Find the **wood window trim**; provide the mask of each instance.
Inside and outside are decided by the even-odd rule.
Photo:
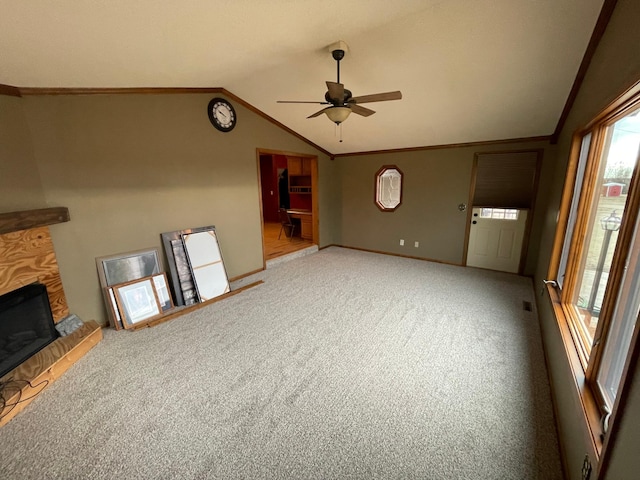
[[[394,165],[384,165],[375,173],[374,202],[378,209],[383,212],[393,212],[401,206],[403,201],[404,179],[404,174],[398,166]],[[398,204],[393,207],[388,207],[382,204],[380,200],[380,177],[389,170],[395,170],[400,176],[400,191]]]
[[[571,295],[575,292],[577,281],[577,275],[580,265],[573,257],[584,258],[583,254],[588,240],[588,232],[589,218],[594,214],[592,198],[595,191],[595,185],[588,182],[597,174],[600,167],[600,159],[594,159],[595,154],[601,147],[601,136],[598,131],[593,131],[587,159],[587,167],[584,173],[583,184],[577,209],[577,216],[569,252],[573,252],[567,264],[567,269],[563,291],[563,302],[569,303]],[[589,131],[585,130],[574,133],[574,146],[582,145],[582,139]],[[572,165],[575,171],[580,154],[580,147],[571,153],[575,160]],[[573,184],[568,194],[569,198],[573,195]],[[567,208],[570,208],[571,198],[569,199]],[[567,218],[569,212],[565,212]],[[567,227],[565,224],[565,232]]]
[[[575,319],[571,308],[567,305],[571,292],[575,291],[577,263],[573,257],[583,254],[586,237],[587,221],[593,206],[583,204],[592,199],[596,182],[588,182],[593,178],[593,170],[600,167],[601,159],[594,160],[593,156],[602,152],[606,142],[606,130],[615,122],[640,106],[640,79],[619,96],[583,128],[576,131],[572,138],[570,154],[560,207],[547,278],[551,280],[557,280],[564,241],[566,236],[583,136],[592,133],[584,179],[587,190],[582,191],[577,210],[576,228],[572,235],[569,259],[562,292],[554,285],[548,284],[547,289],[575,385],[593,449],[598,458],[598,479],[603,477],[609,462],[609,446],[613,444],[619,428],[616,420],[628,398],[630,375],[637,370],[637,363],[640,356],[640,324],[636,324],[622,376],[621,383],[611,414],[611,426],[606,435],[602,435],[601,410],[604,400],[597,386],[596,379],[602,356],[604,344],[599,341],[607,336],[611,321],[599,321],[589,363],[583,357],[575,337],[580,332],[572,331]],[[640,212],[640,156],[636,164],[629,189],[623,222],[610,274],[610,282],[600,314],[602,319],[610,319],[618,302],[618,298],[631,243]]]
[[[560,301],[564,315],[564,320],[567,324],[568,330],[571,336],[572,341],[580,362],[580,367],[583,373],[587,371],[589,357],[591,352],[587,347],[588,342],[586,333],[576,310],[565,301],[561,299]]]
[[[589,433],[589,439],[593,450],[600,459],[603,452],[603,443],[601,435],[602,431],[600,423],[600,411],[594,395],[590,387],[587,382],[580,357],[574,341],[573,335],[570,329],[570,322],[566,319],[566,314],[557,291],[553,286],[547,285],[547,292],[550,298],[565,352],[567,357],[577,393],[580,403],[582,414]]]
[[[582,258],[587,238],[586,228],[589,222],[584,217],[589,215],[592,206],[585,207],[586,199],[590,198],[594,188],[589,184],[587,190],[581,190],[581,195],[577,208],[577,215],[575,223],[576,229],[573,231],[569,250],[572,254],[567,263],[563,288],[558,299],[560,310],[556,312],[556,317],[559,323],[566,326],[570,341],[578,358],[578,365],[572,365],[572,369],[578,368],[583,375],[586,370],[590,353],[585,347],[585,333],[580,327],[581,323],[576,309],[571,306],[571,297],[576,290],[577,274],[580,265],[573,258]],[[573,135],[571,146],[569,163],[567,167],[567,175],[563,189],[558,221],[554,243],[552,259],[550,263],[547,278],[557,280],[558,272],[564,239],[567,234],[568,223],[583,141],[587,131],[578,131]],[[585,181],[593,175],[593,171],[597,166],[593,160],[596,150],[595,146],[597,142],[594,131],[591,138],[584,177]],[[567,337],[563,336],[566,344]]]
[[[606,115],[598,115],[599,122],[590,122],[589,127],[576,132],[573,139],[570,165],[573,182],[565,184],[564,196],[569,189],[567,201],[563,203],[562,209],[564,225],[561,231],[566,232],[568,218],[577,164],[583,139],[587,134],[592,133],[581,196],[578,206],[578,214],[570,248],[571,256],[567,264],[566,280],[562,292],[561,301],[583,369],[589,379],[598,367],[601,350],[599,341],[608,330],[608,322],[598,322],[592,348],[579,316],[578,308],[573,305],[577,286],[578,273],[586,260],[585,249],[589,243],[590,227],[594,224],[596,191],[598,187],[595,181],[603,165],[601,154],[611,141],[608,133],[613,124],[625,116],[640,103],[640,94],[636,100],[628,103],[622,108],[606,110]],[[613,287],[605,298],[609,299],[607,305],[603,305],[600,314],[601,318],[610,318],[617,299],[617,291],[622,276],[624,265],[616,267],[612,265],[610,276]],[[638,205],[637,181],[638,167],[636,163],[627,201],[630,208],[625,208],[626,215],[623,224],[628,225],[627,229],[635,227],[636,211],[633,207]],[[619,263],[624,264],[632,232],[625,235],[622,227],[615,255]],[[549,271],[548,278],[557,278],[557,264],[554,271]],[[598,393],[596,396],[602,404],[604,399]],[[559,263],[559,255],[554,255],[556,259]],[[593,356],[596,360],[588,361]],[[564,233],[559,240],[563,241]]]
[[[547,277],[549,279],[557,279],[557,275],[560,268],[562,249],[567,232],[572,202],[572,195],[577,176],[580,153],[580,148],[582,144],[582,137],[575,134],[572,138],[569,161],[567,167],[567,172],[561,195],[561,201],[557,221],[557,225],[554,237],[552,252],[553,252],[549,263]]]

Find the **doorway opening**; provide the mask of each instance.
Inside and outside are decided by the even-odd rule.
[[[468,214],[464,265],[487,269],[522,274],[525,268],[529,237],[531,230],[535,200],[542,154],[542,150],[515,151],[476,153],[474,160],[471,190],[471,207]]]
[[[318,245],[318,227],[317,156],[259,149],[257,153],[259,178],[264,266],[270,260]],[[283,224],[281,210],[285,210],[290,222],[294,224],[294,229]]]

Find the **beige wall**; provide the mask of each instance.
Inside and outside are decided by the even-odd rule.
[[[50,227],[70,309],[85,320],[95,319],[104,324],[104,310],[96,272],[95,257],[157,246],[163,256],[159,233],[212,224],[216,226],[229,276],[234,277],[263,268],[256,148],[319,154],[320,186],[320,244],[334,243],[330,217],[324,218],[324,212],[334,208],[330,178],[336,166],[324,154],[236,103],[239,124],[231,133],[222,133],[214,129],[207,118],[206,106],[213,94],[185,94],[151,95],[105,95],[31,96],[19,99],[31,134],[34,161],[28,159],[42,178],[42,192],[12,206],[13,210],[50,206],[67,206],[72,221]],[[16,176],[9,182],[19,189],[36,190],[22,174],[24,169],[15,165],[10,163],[22,176]],[[1,112],[0,117],[22,121],[20,107],[16,112]]]
[[[0,212],[8,212],[46,207],[45,196],[37,166],[33,153],[30,132],[23,109],[23,103],[22,98],[0,95]]]
[[[640,16],[640,2],[633,0],[619,0],[614,14],[598,48],[578,96],[569,116],[558,143],[556,162],[547,166],[543,173],[546,195],[545,202],[547,206],[542,223],[539,260],[536,269],[536,288],[541,287],[541,282],[546,276],[555,230],[556,220],[569,152],[571,136],[576,129],[589,121],[608,103],[640,77],[640,31],[637,27],[637,20]],[[541,326],[556,403],[558,423],[570,480],[581,479],[580,471],[584,455],[588,452],[592,459],[594,454],[589,447],[588,434],[582,419],[581,408],[557,326],[546,294],[538,303],[541,316]],[[637,453],[637,447],[640,443],[640,431],[637,427],[640,423],[639,371],[633,380],[635,394],[630,399],[619,421],[621,430],[612,451],[610,468],[605,478],[612,480],[623,480],[635,478],[640,470],[640,457]]]
[[[342,192],[341,219],[341,245],[417,257],[460,265],[463,261],[467,212],[458,211],[458,204],[469,204],[472,170],[475,153],[535,149],[553,150],[545,141],[498,145],[452,148],[355,156],[339,157]],[[380,166],[389,164],[397,165],[404,174],[403,203],[395,212],[382,212],[374,205],[374,177]],[[530,248],[525,273],[532,274],[537,257],[537,248]],[[540,228],[535,216],[532,233],[536,246]],[[398,245],[400,238],[405,240],[405,246]],[[550,155],[545,151],[543,162]],[[417,240],[420,247],[413,246]]]

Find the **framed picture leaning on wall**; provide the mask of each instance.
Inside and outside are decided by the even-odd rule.
[[[162,233],[161,236],[166,256],[171,283],[177,305],[188,305],[206,301],[230,291],[227,275],[217,237],[215,226],[206,226]]]
[[[126,283],[113,286],[118,307],[118,310],[123,322],[124,329],[129,328],[140,324],[145,323],[162,315],[162,308],[155,287],[155,283],[152,276],[142,279]]]
[[[215,229],[212,227],[205,230],[197,231],[197,229],[190,233],[185,233],[182,237],[194,280],[195,286],[201,301],[207,301],[231,291],[218,242]]]
[[[107,310],[107,314],[109,322],[114,328],[119,329],[122,327],[115,317],[109,306],[112,300],[109,297],[109,293],[105,288],[134,280],[158,274],[162,271],[160,260],[159,249],[154,248],[145,249],[99,257],[95,258],[100,285]]]
[[[171,282],[171,286],[177,306],[190,305],[195,304],[200,302],[190,268],[182,239],[182,231],[161,233],[161,237],[165,253]]]

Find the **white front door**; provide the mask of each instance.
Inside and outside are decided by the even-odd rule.
[[[488,208],[473,208],[467,256],[467,266],[477,267],[506,272],[518,273],[526,224],[527,210],[523,210]]]

